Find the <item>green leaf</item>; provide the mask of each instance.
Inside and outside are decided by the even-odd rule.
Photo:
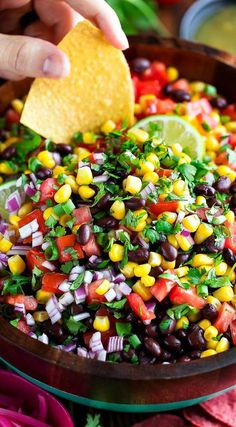
[[[55,229],[52,229],[47,235],[47,236],[54,237],[61,237],[65,235],[66,233],[66,229],[62,226],[59,226],[55,227]]]
[[[95,414],[94,416],[90,414],[88,414],[87,417],[86,423],[85,427],[102,427],[102,425],[100,423],[100,414]]]
[[[37,191],[34,195],[30,197],[31,199],[32,200],[36,203],[40,200],[41,192],[39,191]]]
[[[85,272],[81,272],[77,278],[75,279],[70,288],[71,291],[73,291],[79,288],[82,284],[84,280],[84,278]]]
[[[128,299],[124,298],[119,301],[111,302],[104,302],[103,304],[110,308],[115,309],[123,309],[123,308],[125,305],[127,301],[127,300]]]
[[[32,289],[35,290],[39,288],[40,286],[40,281],[38,280],[43,274],[43,273],[40,269],[35,266],[34,267],[32,271]]]
[[[17,158],[22,162],[25,162],[26,156],[31,152],[35,150],[39,147],[41,141],[41,137],[37,134],[32,131],[28,131],[28,135],[26,134],[24,135],[24,139],[16,144],[15,146]]]
[[[79,321],[75,321],[72,316],[70,318],[65,321],[66,326],[69,331],[72,335],[77,335],[79,331],[80,332],[86,332],[87,328],[83,323]]]
[[[49,227],[49,228],[53,228],[57,223],[57,219],[54,219],[56,218],[52,215],[50,215],[48,219],[45,221],[45,225]]]
[[[115,327],[116,325],[116,331],[119,336],[126,336],[130,334],[132,329],[132,327],[131,323],[126,323],[116,322]]]
[[[31,285],[31,277],[24,276],[15,274],[12,274],[12,275],[3,281],[3,286],[2,295],[10,294],[13,295],[20,294],[24,294],[22,287],[27,285]]]
[[[197,171],[197,168],[191,164],[190,164],[185,163],[178,166],[178,170],[186,180],[190,183],[192,183],[194,180],[195,175]]]
[[[73,261],[68,261],[63,264],[61,264],[60,269],[63,273],[68,274],[69,274],[72,269],[74,265]]]
[[[188,304],[182,304],[167,310],[167,315],[173,319],[179,320],[181,317],[187,315],[191,310],[191,306],[190,308]]]

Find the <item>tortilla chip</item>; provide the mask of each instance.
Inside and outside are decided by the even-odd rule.
[[[191,422],[192,427],[193,426],[198,427],[225,427],[225,424],[221,423],[221,422],[216,420],[208,414],[199,406],[194,406],[183,410],[184,416],[189,422]]]
[[[201,404],[202,408],[209,414],[217,420],[230,427],[235,427],[236,423],[236,389],[235,389],[223,394],[220,396],[209,400]]]
[[[59,46],[69,57],[71,64],[71,71],[70,76],[58,80],[37,78],[33,83],[25,104],[21,119],[21,123],[32,129],[44,137],[49,138],[55,142],[70,142],[72,137],[75,132],[97,131],[106,121],[110,119],[117,123],[122,120],[127,120],[127,124],[132,124],[134,112],[134,96],[129,67],[122,52],[109,44],[102,32],[86,20],[78,24],[61,42]]]
[[[133,427],[183,427],[186,425],[184,420],[182,419],[178,416],[170,414],[161,414],[153,417],[149,418],[146,420],[135,424]]]

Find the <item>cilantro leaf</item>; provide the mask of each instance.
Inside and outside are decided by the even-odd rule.
[[[127,299],[125,298],[122,299],[118,301],[112,302],[104,302],[103,304],[110,308],[115,309],[123,309],[123,308],[125,305],[127,301]]]
[[[116,322],[115,327],[116,325],[116,331],[119,336],[126,336],[130,334],[132,329],[132,327],[131,323],[126,323]]]
[[[70,318],[65,321],[66,326],[69,331],[72,335],[77,335],[79,331],[80,332],[86,332],[87,328],[83,323],[79,321],[75,321],[71,315]]]
[[[85,272],[81,272],[78,277],[74,280],[70,288],[71,291],[73,291],[79,288],[82,284],[84,280]]]
[[[88,413],[85,427],[102,427],[100,423],[100,414],[95,414],[93,417],[90,413],[89,415]]]
[[[178,166],[178,170],[182,175],[189,183],[193,183],[197,170],[197,169],[194,165],[185,163],[182,164]]]

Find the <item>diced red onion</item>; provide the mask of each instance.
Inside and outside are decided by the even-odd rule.
[[[15,303],[14,306],[14,311],[17,313],[25,314],[26,312],[24,303]]]
[[[27,196],[31,197],[35,195],[36,192],[36,188],[35,188],[33,183],[31,181],[30,183],[26,183],[24,187],[24,190],[27,195]]]
[[[58,345],[60,346],[56,347],[62,350],[67,352],[71,352],[75,350],[76,348],[76,343],[72,341],[73,342],[68,343],[70,344],[62,345]]]
[[[108,343],[107,352],[110,353],[116,352],[123,351],[123,341],[124,341],[123,337],[119,336],[112,336],[111,338],[110,336]]]
[[[141,197],[145,199],[146,200],[148,196],[156,190],[156,188],[154,184],[150,182],[140,193]]]
[[[103,273],[99,271],[95,271],[93,275],[93,281],[95,281],[100,280],[104,278]]]
[[[156,304],[155,300],[150,300],[146,302],[145,303],[145,304],[148,310],[152,312],[154,312],[156,308]]]
[[[78,266],[73,267],[70,273],[69,277],[69,281],[74,282],[72,281],[76,280],[80,273],[81,273],[86,269],[82,266],[76,265]]]
[[[183,220],[185,216],[185,212],[181,210],[180,210],[178,214],[176,219],[175,224],[182,223]]]
[[[37,335],[31,331],[28,333],[28,337],[29,336],[34,339],[37,339]]]
[[[92,282],[93,278],[93,273],[87,270],[88,271],[85,271],[84,279],[84,283],[86,284],[90,284]]]
[[[7,230],[9,226],[9,224],[5,222],[0,222],[0,233],[4,234]]]
[[[39,225],[37,219],[35,219],[29,223],[25,225],[20,228],[19,229],[20,236],[23,240],[24,239],[31,236],[34,232],[38,231],[39,227]]]
[[[52,325],[53,324],[57,323],[57,320],[58,322],[61,318],[62,317],[60,312],[58,310],[57,313],[51,317],[50,317]]]
[[[105,157],[104,153],[97,153],[99,152],[95,153],[94,152],[93,156],[96,163],[101,165],[102,164],[104,163]]]
[[[35,185],[37,181],[37,178],[34,173],[30,173],[32,174],[29,174],[29,176],[31,180]]]
[[[63,281],[59,286],[58,289],[62,291],[63,292],[68,292],[70,289],[71,283],[68,281],[67,280]]]
[[[195,242],[191,235],[190,234],[187,238],[187,239],[192,246],[196,243]]]
[[[0,252],[0,263],[4,265],[2,266],[6,266],[8,261],[8,256],[5,254]]]
[[[43,241],[43,236],[42,232],[38,231],[32,234],[32,247],[37,247],[42,245]]]
[[[124,282],[125,278],[126,279],[124,275],[121,273],[119,274],[113,278],[113,282],[116,284],[119,283]]]
[[[84,347],[78,347],[77,350],[77,355],[82,357],[87,358],[88,356],[88,352],[86,348]]]
[[[61,155],[59,153],[55,152],[53,152],[52,156],[56,164],[56,165],[60,165],[61,163]]]
[[[190,236],[190,232],[188,230],[184,229],[183,229],[180,234],[185,237],[189,237]]]
[[[109,177],[110,176],[106,173],[103,174],[98,176],[96,176],[93,178],[93,182],[98,183],[100,183],[108,181]]]
[[[16,182],[16,187],[21,187],[22,185],[22,177],[19,177]]]
[[[72,294],[73,293],[67,292],[65,293],[59,298],[59,302],[64,306],[67,307],[65,306],[71,305],[74,300],[74,298]]]
[[[110,281],[111,279],[112,281],[112,274],[111,270],[105,269],[104,270],[100,270],[100,272],[103,276],[101,277]]]
[[[48,242],[44,242],[42,245],[42,249],[45,251],[50,245],[50,243]]]
[[[151,320],[143,320],[144,325],[149,325],[151,322]]]
[[[78,164],[78,168],[82,168],[87,166],[88,168],[90,165],[90,163],[88,162],[83,161],[79,161]]]
[[[132,289],[124,282],[123,282],[119,284],[119,291],[124,295],[129,295],[132,291]]]
[[[81,321],[85,319],[90,317],[90,313],[86,312],[82,313],[72,316],[74,317],[72,318],[76,321]]]
[[[56,266],[48,261],[47,260],[43,262],[42,265],[42,266],[51,271],[52,271],[56,270]]]
[[[213,173],[209,172],[205,175],[204,180],[205,181],[206,181],[208,185],[212,185],[215,181],[215,179]]]
[[[112,302],[116,297],[116,293],[114,289],[110,288],[112,289],[110,289],[105,293],[105,297],[108,302]]]
[[[80,286],[79,288],[74,291],[74,295],[76,304],[78,304],[84,302],[85,302],[86,299],[86,295],[85,286],[81,285],[83,286]]]
[[[117,300],[121,300],[123,296],[122,292],[120,290],[120,286],[119,284],[115,284],[114,289],[116,293],[116,296]]]
[[[22,202],[20,194],[18,190],[15,190],[14,192],[10,194],[10,195],[7,199],[5,204],[5,208],[11,213],[18,211],[21,206]]]
[[[48,344],[49,342],[48,336],[44,333],[42,335],[38,336],[38,341],[39,341],[45,344]]]
[[[89,257],[89,261],[88,259],[89,263],[93,263],[92,264],[97,262],[98,258],[99,257],[95,255],[91,255],[93,256]]]
[[[106,361],[106,357],[107,353],[105,350],[102,350],[98,352],[97,351],[96,358],[98,361],[102,361],[104,362]]]
[[[7,255],[25,255],[31,248],[30,246],[18,245],[14,245],[7,253]]]
[[[90,339],[89,344],[89,348],[90,348],[92,352],[102,351],[104,349],[101,340],[101,332],[97,331],[99,332],[95,332]]]
[[[30,313],[27,313],[26,317],[24,318],[26,318],[26,322],[28,326],[33,326],[35,325],[35,321],[33,317]]]
[[[141,248],[149,249],[150,246],[148,242],[147,242],[142,238],[139,236],[137,236],[137,243],[138,243],[143,247]]]

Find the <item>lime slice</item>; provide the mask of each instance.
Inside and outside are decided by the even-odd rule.
[[[17,180],[10,180],[12,181],[8,181],[0,185],[0,214],[2,218],[7,220],[9,217],[9,211],[5,209],[5,206],[7,198],[14,192],[16,188],[16,184]]]
[[[153,125],[156,124],[158,129],[154,131],[154,135],[164,140],[166,144],[170,146],[176,143],[180,144],[183,148],[185,153],[189,155],[192,158],[201,160],[205,152],[205,146],[203,138],[199,132],[192,126],[188,122],[181,118],[176,116],[166,115],[158,115],[145,118],[135,124],[131,129],[137,128],[141,128],[148,132],[153,131]]]

